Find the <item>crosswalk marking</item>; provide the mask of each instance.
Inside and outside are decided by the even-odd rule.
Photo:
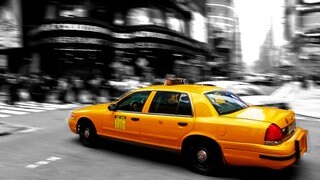
[[[18,102],[14,105],[10,105],[3,103],[0,102],[0,118],[4,118],[9,117],[13,115],[25,115],[25,114],[41,112],[53,110],[62,109],[70,109],[80,107],[80,105],[78,104],[60,104],[40,103],[34,102],[28,101],[30,102]]]
[[[34,108],[41,110],[54,110],[58,108],[42,107],[41,107],[26,105],[15,105],[18,107],[31,109]]]
[[[22,108],[17,107],[7,106],[0,105],[0,109],[4,109],[18,111],[33,112],[41,112],[45,110],[36,109],[32,109]]]
[[[52,107],[44,106],[37,104],[32,103],[34,102],[28,103],[23,102],[20,102],[16,103],[17,108],[18,107],[27,108],[34,108],[42,110],[54,110],[57,108]]]
[[[0,118],[9,117],[10,117],[10,115],[0,114]]]
[[[16,111],[10,110],[0,110],[0,113],[9,114],[13,114],[18,115],[29,114],[26,112]]]

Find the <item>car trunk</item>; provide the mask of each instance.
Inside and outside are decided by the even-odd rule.
[[[235,118],[242,119],[258,121],[267,122],[271,124],[275,124],[281,128],[283,139],[290,137],[293,133],[296,126],[295,119],[295,115],[293,111],[289,110],[283,110],[275,108],[263,107],[256,107],[252,106],[236,112],[230,114],[222,115],[225,117]]]

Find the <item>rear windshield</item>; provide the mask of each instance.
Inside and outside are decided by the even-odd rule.
[[[231,92],[227,91],[223,91],[219,90],[220,91],[212,91],[204,94],[209,99],[211,103],[220,115],[222,115],[232,113],[243,109],[248,107],[249,105],[247,104],[238,97],[238,96]]]

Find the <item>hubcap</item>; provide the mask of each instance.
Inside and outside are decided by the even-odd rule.
[[[197,158],[200,163],[201,161],[201,163],[206,161],[208,157],[207,152],[204,150],[199,150],[197,153]]]
[[[90,134],[90,132],[89,128],[86,128],[84,131],[84,136],[86,139],[89,138]]]

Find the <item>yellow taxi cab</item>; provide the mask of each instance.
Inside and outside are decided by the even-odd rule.
[[[268,107],[250,106],[233,93],[217,87],[182,84],[180,85],[160,85],[150,86],[130,91],[114,102],[83,107],[73,111],[68,119],[68,124],[71,131],[78,134],[83,145],[93,147],[97,141],[97,137],[104,137],[165,149],[175,150],[180,153],[190,168],[196,172],[203,174],[219,173],[225,166],[252,166],[276,169],[282,169],[293,165],[307,150],[307,130],[296,126],[295,115],[293,111]]]

